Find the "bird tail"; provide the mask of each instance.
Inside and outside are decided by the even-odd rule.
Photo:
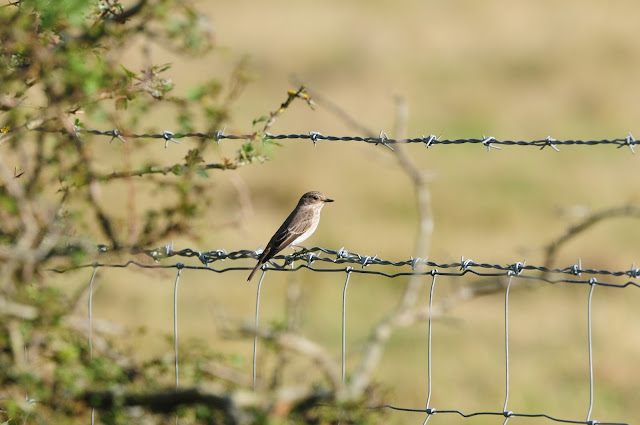
[[[261,261],[258,261],[256,265],[252,271],[251,272],[247,280],[247,281],[251,281],[252,278],[258,269],[260,269],[263,264]]]

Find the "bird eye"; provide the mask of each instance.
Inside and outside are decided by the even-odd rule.
[[[316,195],[313,196],[314,200],[318,200],[318,196],[314,196]]]

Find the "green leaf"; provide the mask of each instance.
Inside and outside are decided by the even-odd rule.
[[[196,167],[195,170],[196,175],[201,176],[199,177],[207,178],[209,177],[207,171],[207,170],[202,167]]]
[[[187,92],[187,98],[190,100],[198,100],[205,96],[207,92],[207,88],[204,86],[197,86],[193,87],[190,87]]]
[[[191,149],[193,150],[189,150],[187,155],[185,156],[186,164],[188,167],[192,167],[199,164],[204,162],[204,159],[200,154],[198,149]]]
[[[253,120],[253,122],[252,122],[254,126],[258,123],[267,121],[268,119],[268,117],[266,116],[262,116],[258,118]]]
[[[173,166],[171,170],[172,173],[177,176],[181,176],[184,172],[184,170],[182,166],[178,164],[177,164]]]
[[[158,65],[157,68],[157,72],[163,72],[171,68],[172,67],[172,63],[165,63],[167,64]]]
[[[135,78],[136,78],[137,75],[133,72],[128,69],[123,65],[121,63],[121,67],[125,72],[128,78],[129,77],[130,79]]]

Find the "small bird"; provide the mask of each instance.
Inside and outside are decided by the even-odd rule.
[[[250,274],[247,280],[250,281],[257,270],[278,253],[289,246],[299,244],[313,234],[319,223],[321,211],[326,202],[334,202],[334,200],[328,198],[318,191],[312,191],[304,194],[300,199],[297,205],[284,222],[271,238],[266,247],[259,257],[256,265]]]

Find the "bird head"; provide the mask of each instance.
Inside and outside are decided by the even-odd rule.
[[[316,191],[311,191],[304,194],[301,198],[299,202],[300,205],[309,205],[322,206],[328,202],[334,202],[334,200],[328,198],[320,192]]]

